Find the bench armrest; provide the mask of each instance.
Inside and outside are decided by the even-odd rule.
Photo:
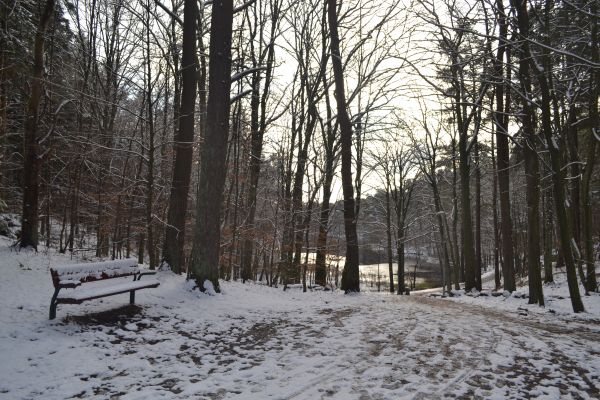
[[[139,280],[142,276],[151,275],[155,275],[157,271],[150,271],[152,270],[148,271],[140,272],[137,279]]]
[[[82,284],[80,281],[68,280],[66,281],[60,281],[58,287],[61,288],[75,288],[81,285]]]

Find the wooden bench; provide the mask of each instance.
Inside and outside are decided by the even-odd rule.
[[[124,259],[100,262],[69,265],[52,268],[50,270],[55,291],[51,300],[49,318],[53,320],[56,316],[56,309],[58,304],[80,304],[85,301],[130,292],[130,304],[135,304],[135,290],[158,287],[160,283],[155,280],[139,281],[143,275],[154,275],[156,271],[142,271],[138,266],[136,259]],[[101,286],[87,287],[81,286],[85,283],[106,280],[114,279],[112,286],[108,284]],[[133,276],[133,281],[125,281],[115,279],[129,276]],[[62,292],[61,289],[71,289]]]

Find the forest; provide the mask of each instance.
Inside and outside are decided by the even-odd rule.
[[[493,267],[496,287],[514,291],[517,280],[530,276],[529,299],[542,302],[542,282],[552,282],[552,260],[565,265],[575,311],[582,311],[577,281],[588,291],[598,290],[594,266],[600,232],[597,159],[599,75],[597,2],[414,1],[410,3],[255,1],[235,5],[153,1],[88,0],[72,2],[2,1],[2,20],[0,116],[2,208],[21,215],[20,247],[57,246],[62,253],[93,249],[98,257],[122,258],[137,254],[139,262],[193,275],[201,289],[207,278],[218,288],[218,279],[266,280],[270,285],[299,283],[338,286],[347,291],[358,291],[359,254],[384,250],[384,261],[399,264],[396,280],[385,283],[392,292],[404,293],[406,268],[403,258],[407,248],[439,259],[445,288],[481,289],[481,270]],[[332,266],[328,256],[344,256],[345,264]]]
[[[493,300],[491,307],[546,320],[550,313],[590,329],[584,354],[598,335],[600,292],[600,0],[0,0],[0,232],[5,260],[0,271],[44,268],[43,288],[49,289],[48,269],[58,262],[131,259],[159,273],[161,289],[175,283],[212,305],[213,311],[227,314],[249,298],[265,302],[263,309],[311,308],[329,292],[347,309],[368,305],[382,297],[409,313],[434,307],[437,319],[445,319],[437,300],[456,308]],[[558,397],[593,398],[598,395],[599,364],[593,361],[585,374],[586,389],[571,382],[559,386]],[[459,386],[474,379],[471,375],[439,389],[469,397],[498,395],[478,380],[471,389]],[[322,309],[317,318],[329,318],[341,330],[345,309]],[[464,323],[488,331],[488,315]],[[247,333],[256,342],[271,329],[268,324]],[[177,308],[177,296],[170,293],[159,307]],[[520,396],[538,397],[532,387],[520,382]],[[335,398],[358,398],[358,392],[333,390]],[[186,318],[162,321],[173,333]],[[220,385],[213,388],[206,398],[219,398]],[[322,383],[304,386],[301,398]],[[390,304],[376,311],[384,321]],[[454,310],[457,321],[472,311]],[[462,369],[481,370],[480,366],[464,364]],[[393,392],[390,398],[417,391]],[[412,345],[425,351],[417,337]]]

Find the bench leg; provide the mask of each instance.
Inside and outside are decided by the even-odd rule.
[[[56,313],[57,303],[56,299],[59,291],[61,289],[55,289],[54,295],[53,296],[51,300],[50,308],[49,313],[49,319],[52,320],[56,318]]]
[[[130,304],[135,304],[135,291],[133,290],[134,291],[130,291]]]

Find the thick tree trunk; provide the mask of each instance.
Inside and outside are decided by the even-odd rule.
[[[502,271],[504,286],[504,290],[512,291],[516,290],[514,266],[514,255],[512,221],[510,201],[510,157],[508,137],[508,111],[510,107],[510,92],[506,90],[506,103],[504,90],[506,86],[504,68],[504,58],[507,40],[507,25],[504,5],[502,0],[496,0],[496,7],[498,14],[498,20],[500,36],[500,41],[495,62],[495,69],[496,79],[500,80],[496,85],[496,108],[494,112],[494,120],[496,127],[497,170],[500,206],[500,226],[502,238]],[[510,69],[506,68],[507,74]],[[507,56],[508,61],[511,57]]]
[[[182,272],[184,264],[185,222],[187,213],[188,197],[192,167],[196,97],[197,93],[197,68],[198,64],[196,52],[198,5],[196,0],[184,0],[184,15],[182,61],[181,73],[182,77],[181,110],[178,114],[178,129],[175,144],[175,154],[173,172],[168,210],[167,225],[165,229],[165,239],[163,253],[163,262],[170,266],[172,271],[178,274]]]
[[[44,10],[40,18],[35,36],[33,53],[34,61],[31,83],[31,93],[27,104],[24,135],[24,155],[22,221],[20,247],[32,247],[37,250],[38,241],[39,193],[40,159],[40,150],[37,135],[39,106],[43,93],[44,53],[45,35],[54,12],[55,0],[46,0]]]
[[[223,0],[212,4],[209,74],[209,90],[207,106],[206,133],[201,151],[201,161],[194,241],[190,265],[194,278],[200,290],[207,290],[206,281],[210,282],[215,291],[220,292],[218,278],[220,247],[220,221],[226,165],[225,164],[229,126],[232,25],[233,21],[233,0]]]
[[[540,266],[540,234],[539,230],[540,218],[539,202],[540,196],[538,154],[537,156],[535,134],[531,126],[526,128],[525,125],[532,124],[531,119],[528,122],[524,122],[524,130],[527,138],[524,144],[525,152],[526,195],[527,209],[527,256],[529,291],[529,304],[533,304],[538,303],[543,306],[544,302]],[[526,110],[524,118],[530,118]]]
[[[153,218],[154,196],[154,168],[155,150],[154,141],[155,137],[154,114],[154,105],[152,99],[152,68],[150,50],[151,43],[150,42],[150,4],[149,0],[147,4],[146,35],[146,90],[147,122],[148,136],[149,136],[148,147],[146,185],[146,198],[145,211],[147,238],[147,247],[150,269],[155,269],[156,265],[156,255]]]
[[[537,147],[537,140],[535,129],[534,115],[530,100],[532,95],[530,78],[528,46],[525,40],[520,40],[518,48],[519,63],[518,74],[522,95],[522,112],[520,118],[524,136],[524,152],[526,183],[527,223],[527,261],[529,280],[529,303],[544,305],[540,268],[540,237],[539,226],[540,222],[539,201],[540,196],[539,177],[539,167]],[[517,10],[519,33],[523,39],[528,35],[528,25],[527,6],[525,1],[524,4],[512,4]]]
[[[327,0],[328,13],[333,71],[335,84],[335,93],[341,137],[341,153],[342,163],[341,170],[344,201],[344,222],[346,242],[346,261],[343,270],[341,288],[347,293],[360,291],[359,270],[359,258],[358,239],[356,227],[354,189],[352,175],[352,127],[346,104],[343,70],[340,49],[340,41],[338,33],[338,26],[336,0]]]

